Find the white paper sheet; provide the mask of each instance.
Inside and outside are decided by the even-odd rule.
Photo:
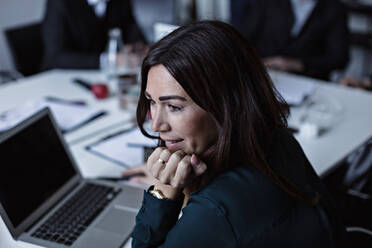
[[[5,112],[0,115],[0,131],[5,131],[10,128],[44,108],[49,107],[57,123],[61,130],[66,132],[76,128],[84,123],[97,116],[104,113],[104,111],[91,108],[87,106],[69,103],[68,102],[62,103],[62,101],[59,102],[49,101],[45,99],[41,99],[35,101],[27,102],[23,105]]]
[[[157,147],[158,139],[151,139],[146,137],[140,132],[139,128],[133,128],[133,129],[109,135],[101,140],[87,147],[92,152],[105,158],[124,166],[129,167],[140,164],[144,162],[144,147]]]
[[[284,77],[280,80],[274,80],[276,79],[275,74],[271,75],[275,86],[286,102],[291,105],[299,105],[305,98],[305,97],[309,96],[313,93],[315,89],[315,85],[309,81],[300,80],[296,81],[296,79],[292,77],[284,78]]]

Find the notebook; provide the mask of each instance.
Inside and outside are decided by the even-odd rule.
[[[122,246],[129,236],[135,224],[135,217],[141,205],[143,190],[126,185],[96,180],[84,179],[65,142],[48,107],[30,117],[0,136],[0,156],[1,160],[0,187],[0,214],[14,239],[23,241],[47,247],[103,247],[108,248]]]

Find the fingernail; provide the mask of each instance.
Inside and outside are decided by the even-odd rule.
[[[196,155],[194,153],[191,157],[191,162],[193,165],[197,165],[201,162],[200,161]]]

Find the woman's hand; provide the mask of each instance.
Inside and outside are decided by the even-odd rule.
[[[164,147],[158,147],[150,156],[146,165],[148,172],[159,181],[155,183],[155,189],[159,190],[169,199],[174,199],[181,193],[183,189],[191,184],[195,178],[201,175],[206,171],[207,167],[205,163],[199,160],[195,154],[190,156],[181,151],[177,151],[173,153]]]
[[[341,85],[353,87],[358,87],[362,84],[360,82],[353,77],[351,76],[346,76],[342,78],[341,78],[339,82]]]
[[[148,171],[144,162],[143,164],[136,166],[130,168],[126,170],[122,173],[122,177],[130,177],[129,181],[138,183],[148,185],[148,186],[156,184],[158,182]]]
[[[346,76],[342,78],[339,83],[342,85],[356,88],[368,90],[372,90],[372,82],[370,78],[369,77],[362,79],[364,80],[359,81],[354,78],[350,76]]]
[[[264,64],[269,68],[288,72],[303,72],[304,70],[304,65],[302,61],[298,59],[286,57],[278,56],[274,56],[276,57],[270,57],[263,59]]]

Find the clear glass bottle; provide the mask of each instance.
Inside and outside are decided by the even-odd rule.
[[[122,70],[125,65],[125,60],[127,56],[125,55],[125,51],[122,39],[121,30],[118,28],[114,28],[108,31],[108,35],[109,39],[108,40],[102,68],[106,75],[111,92],[115,93],[117,90],[117,86],[118,78]]]

